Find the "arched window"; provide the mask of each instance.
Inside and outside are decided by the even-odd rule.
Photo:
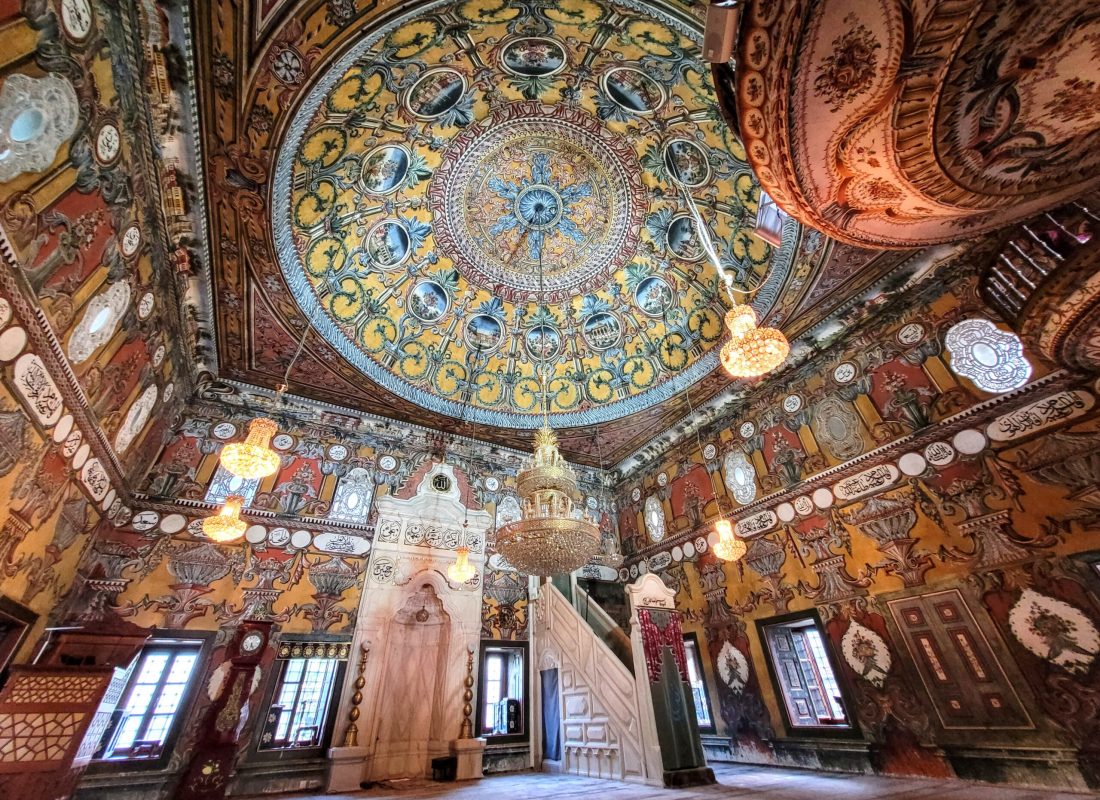
[[[242,497],[244,507],[250,505],[258,488],[260,479],[245,480],[231,473],[219,465],[206,493],[205,501],[212,504],[219,505],[223,503],[229,495],[238,495]]]
[[[644,519],[646,531],[651,541],[658,542],[664,538],[666,531],[666,518],[663,506],[656,495],[650,495],[646,500],[644,506]]]
[[[339,481],[328,517],[333,520],[350,523],[365,523],[369,513],[374,487],[370,473],[363,467],[353,469]]]

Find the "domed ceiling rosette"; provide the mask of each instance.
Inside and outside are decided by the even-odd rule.
[[[902,0],[752,0],[745,4],[737,51],[738,71],[717,66],[727,111],[735,116],[752,164],[766,191],[792,216],[844,242],[864,247],[915,247],[966,240],[1077,198],[1100,182],[1100,88],[1095,80],[1095,44],[1100,32],[1100,14],[1091,0],[1069,0],[1044,6],[1041,14],[1025,0],[965,0],[927,4],[918,11]]]
[[[272,231],[281,272],[302,311],[325,340],[370,380],[425,409],[495,426],[534,428],[541,424],[540,363],[550,363],[549,397],[551,424],[567,428],[618,419],[667,400],[715,370],[725,308],[715,268],[705,260],[685,204],[684,191],[694,197],[726,266],[748,285],[767,279],[757,295],[757,313],[766,317],[789,274],[798,228],[791,226],[779,252],[752,233],[760,191],[739,141],[719,114],[709,72],[697,54],[701,33],[653,3],[565,1],[551,5],[475,2],[430,4],[356,39],[306,91],[283,136],[272,181]]]

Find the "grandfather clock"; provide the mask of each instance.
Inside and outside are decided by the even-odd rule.
[[[192,748],[193,756],[175,794],[176,800],[220,800],[226,796],[241,733],[247,719],[246,709],[252,689],[254,678],[270,638],[272,622],[248,620],[240,624],[228,648],[227,661],[230,666],[199,729],[198,739]]]

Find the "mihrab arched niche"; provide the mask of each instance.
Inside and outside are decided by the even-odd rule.
[[[746,284],[768,283],[755,295],[762,318],[774,304],[792,259],[798,227],[790,225],[779,249],[752,234],[760,193],[740,142],[719,114],[710,73],[699,57],[700,31],[661,4],[619,0],[585,0],[566,4],[430,3],[358,38],[308,89],[279,147],[272,189],[272,230],[282,274],[301,309],[328,343],[371,380],[426,409],[492,425],[533,429],[541,424],[542,390],[534,372],[542,361],[552,365],[548,396],[553,425],[570,427],[617,419],[668,399],[716,368],[725,302],[687,211],[686,194],[694,199],[726,264]]]
[[[1024,0],[958,0],[915,4],[896,0],[750,0],[745,5],[738,44],[736,76],[724,65],[715,69],[720,83],[727,87],[751,163],[765,190],[792,216],[840,240],[863,247],[915,247],[967,239],[1077,198],[1100,181],[1100,87],[1096,67],[1096,42],[1100,35],[1100,9],[1090,0],[1065,0],[1040,7]]]

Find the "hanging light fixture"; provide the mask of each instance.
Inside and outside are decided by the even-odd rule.
[[[748,333],[756,328],[757,318],[755,311],[751,306],[734,301],[733,306],[725,313],[724,323],[731,341],[740,341]]]
[[[257,417],[250,422],[248,434],[243,442],[230,443],[223,448],[220,459],[222,466],[232,474],[246,480],[252,480],[270,476],[278,470],[281,462],[280,456],[270,446],[270,442],[278,430],[277,424],[268,417]],[[288,388],[290,373],[303,349],[310,327],[306,323],[295,352],[286,369],[283,380],[278,386],[276,392],[276,401],[280,401]]]
[[[722,347],[719,358],[725,370],[733,377],[757,377],[778,368],[786,358],[790,350],[789,342],[779,330],[772,328],[753,328],[740,339],[727,341]]]
[[[535,435],[534,452],[517,476],[517,490],[522,499],[521,519],[500,527],[497,532],[496,549],[519,572],[531,575],[546,576],[570,573],[585,565],[599,552],[601,540],[599,527],[586,519],[574,505],[578,498],[576,473],[560,454],[556,434],[549,425],[548,416],[549,397],[547,371],[548,365],[544,357],[540,365],[543,406],[543,425]],[[541,299],[543,287],[543,267],[540,249],[539,254],[539,290]]]
[[[448,575],[453,582],[460,584],[464,584],[473,578],[476,574],[476,569],[469,561],[470,548],[463,546],[456,549],[456,561],[447,568]]]
[[[555,432],[546,424],[535,435],[535,450],[517,477],[517,489],[522,499],[521,519],[500,527],[497,532],[496,549],[518,571],[531,575],[547,576],[570,573],[589,562],[599,551],[600,533],[598,526],[583,518],[573,504],[577,496],[576,473],[560,454]]]
[[[735,535],[731,522],[724,518],[718,520],[714,526],[719,539],[712,548],[716,556],[723,561],[737,561],[747,553],[747,546],[745,542]]]
[[[713,480],[706,466],[706,460],[701,441],[700,426],[696,425],[695,431],[698,451],[703,458],[704,469],[707,473],[712,493],[712,497],[718,507],[719,518],[715,521],[715,531],[718,536],[718,540],[713,547],[716,556],[723,561],[735,561],[744,556],[747,550],[745,542],[735,535],[731,522],[724,515],[721,501],[714,486]],[[689,409],[689,416],[694,417],[689,388],[684,390]]]
[[[242,442],[230,443],[223,448],[221,455],[221,465],[231,473],[245,480],[251,480],[270,476],[278,470],[281,460],[279,454],[270,448],[271,439],[278,430],[277,424],[269,418],[261,417],[251,421],[246,439]]]
[[[214,541],[221,543],[233,541],[240,538],[244,533],[247,527],[247,522],[238,517],[243,503],[243,498],[238,495],[229,495],[219,513],[208,517],[203,520],[202,528],[205,535]]]
[[[753,377],[767,373],[779,367],[789,354],[790,346],[785,336],[776,328],[757,328],[757,314],[750,305],[738,302],[734,295],[735,291],[747,295],[751,293],[735,289],[714,247],[700,213],[687,189],[682,187],[682,192],[696,228],[697,235],[705,252],[722,279],[731,303],[731,308],[726,312],[724,321],[729,337],[720,350],[720,363],[732,378]]]

